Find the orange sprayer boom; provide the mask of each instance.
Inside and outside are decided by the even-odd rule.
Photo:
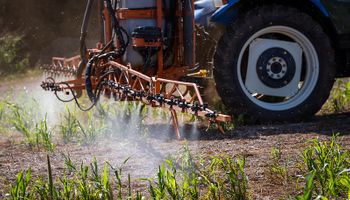
[[[232,121],[229,115],[223,115],[209,109],[203,101],[197,84],[177,80],[190,72],[201,71],[195,64],[195,34],[193,0],[167,0],[139,1],[135,4],[135,0],[117,2],[109,0],[97,0],[101,19],[101,30],[105,33],[98,43],[96,49],[86,49],[85,38],[87,31],[87,25],[94,0],[89,0],[87,6],[82,28],[81,45],[81,55],[66,59],[54,57],[52,61],[52,66],[45,70],[51,74],[61,73],[76,76],[75,80],[56,82],[53,78],[49,78],[42,83],[43,89],[52,91],[56,94],[63,91],[73,95],[72,99],[78,103],[77,99],[82,89],[86,91],[94,106],[101,95],[113,97],[117,100],[137,100],[153,106],[165,107],[170,109],[177,137],[180,138],[176,111],[189,112],[195,115],[207,118],[211,123]]]

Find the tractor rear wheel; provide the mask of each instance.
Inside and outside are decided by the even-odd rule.
[[[246,114],[253,119],[265,122],[302,120],[316,113],[322,106],[328,97],[334,81],[335,70],[334,51],[327,35],[319,24],[306,14],[296,9],[283,6],[274,5],[256,8],[241,16],[230,26],[219,41],[214,59],[214,76],[217,90],[224,103],[235,115]]]

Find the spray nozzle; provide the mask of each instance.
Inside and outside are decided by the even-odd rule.
[[[155,96],[155,100],[161,105],[166,102],[163,94],[156,94]]]
[[[201,111],[202,110],[202,106],[197,102],[196,102],[191,106],[191,110],[195,113],[193,114],[198,115],[198,111]]]
[[[207,113],[206,112],[205,117],[209,118],[214,119],[217,117],[217,112],[216,111],[212,111]]]
[[[173,98],[171,98],[165,102],[170,106],[170,109],[174,108],[173,107],[173,106],[178,105],[178,100],[172,97]]]

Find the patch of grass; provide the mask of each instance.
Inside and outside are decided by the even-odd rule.
[[[317,140],[313,140],[309,147],[303,151],[303,159],[306,170],[305,181],[306,182],[303,194],[297,198],[302,200],[318,198],[325,199],[344,199],[349,198],[350,194],[349,180],[350,174],[350,155],[348,151],[343,149],[339,143],[338,144],[337,136],[333,136],[330,142]]]

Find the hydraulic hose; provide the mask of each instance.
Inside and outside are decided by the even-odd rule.
[[[86,50],[87,50],[85,41],[86,39],[88,26],[91,14],[92,7],[94,2],[94,0],[88,0],[88,2],[85,11],[82,25],[81,29],[80,44],[80,56],[83,64],[84,63],[85,65],[86,61]]]
[[[113,38],[112,36],[112,40],[108,42],[108,43],[99,54],[94,56],[87,62],[85,76],[85,87],[88,95],[91,101],[94,103],[98,101],[98,96],[93,92],[93,88],[91,79],[93,66],[95,62],[101,59],[107,59],[111,58],[115,59],[120,57],[124,54],[129,43],[129,37],[127,33],[119,24],[118,20],[115,15],[111,0],[105,0],[109,14],[111,17],[112,24],[114,32],[116,36],[120,46],[116,49],[110,52],[105,53],[103,52],[109,48],[109,47],[113,45],[114,36]],[[99,84],[102,80],[103,82],[104,77],[99,77]],[[90,1],[94,1],[93,0],[89,0],[87,8],[88,11]],[[86,12],[87,20],[89,16],[88,12]],[[125,34],[127,38],[126,42],[124,39]],[[81,29],[86,28],[85,26]]]

